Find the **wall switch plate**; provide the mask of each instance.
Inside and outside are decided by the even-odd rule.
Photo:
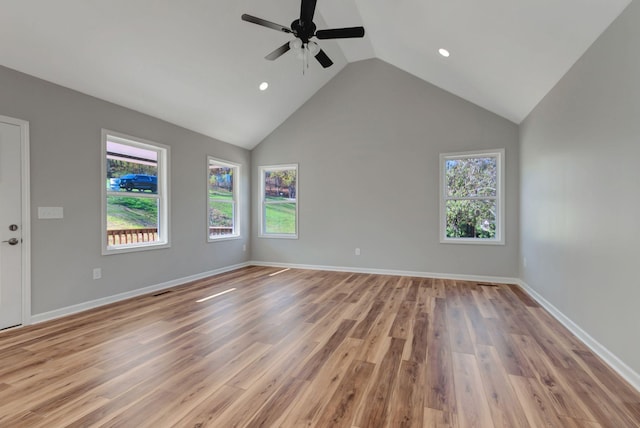
[[[63,207],[38,207],[38,219],[63,219]]]
[[[355,252],[354,252],[356,256],[360,256],[361,253],[360,248],[355,248]]]
[[[93,271],[93,278],[94,280],[101,279],[101,268],[94,268]]]
[[[243,244],[242,248],[243,252],[246,252],[247,247],[246,244]]]

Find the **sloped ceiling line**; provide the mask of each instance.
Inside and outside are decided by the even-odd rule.
[[[240,21],[243,12],[288,26],[299,14],[300,0],[235,0],[163,2],[152,0],[111,0],[107,2],[89,2],[85,0],[4,0],[0,17],[0,64],[13,69],[128,107],[229,143],[250,149],[256,146],[350,62],[376,57],[518,124],[525,117],[628,4],[631,0],[541,0],[448,0],[319,0],[315,21],[319,29],[363,25],[367,31],[364,39],[322,40],[321,45],[335,64],[326,70],[314,62],[302,75],[299,60],[289,53],[272,62],[263,57],[286,41],[288,35]],[[448,48],[452,54],[447,60],[436,54],[439,47]],[[263,80],[270,84],[264,93],[257,88]]]

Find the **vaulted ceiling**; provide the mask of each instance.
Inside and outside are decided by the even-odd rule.
[[[1,0],[0,5],[0,64],[161,119],[250,150],[350,62],[376,57],[512,121],[519,124],[631,0],[503,0],[319,0],[314,21],[319,29],[361,25],[367,30],[364,39],[318,41],[335,64],[326,70],[313,60],[307,68],[291,51],[275,61],[264,60],[265,55],[292,38],[287,34],[241,21],[242,12],[288,26],[300,15],[300,0]],[[438,55],[439,47],[451,51],[449,59]],[[257,88],[264,80],[270,84],[265,92]]]

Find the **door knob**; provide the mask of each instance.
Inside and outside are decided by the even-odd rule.
[[[11,238],[11,239],[3,241],[1,242],[5,242],[10,244],[8,245],[17,245],[19,242],[20,241],[16,238]]]

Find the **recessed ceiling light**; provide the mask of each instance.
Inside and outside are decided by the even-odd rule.
[[[265,91],[268,87],[270,85],[266,82],[262,82],[259,86],[259,88],[261,91]]]
[[[445,58],[450,56],[450,52],[447,50],[443,48],[440,48],[438,51],[441,56],[445,57]]]

